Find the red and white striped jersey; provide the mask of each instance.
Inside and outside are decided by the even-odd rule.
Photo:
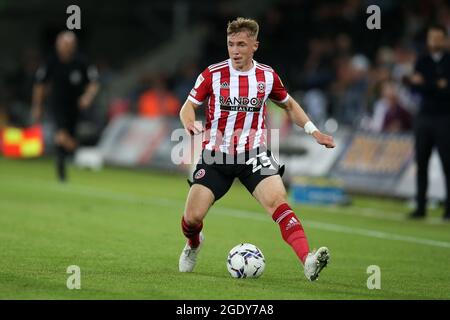
[[[206,117],[205,133],[203,141],[203,149],[220,151],[224,153],[239,153],[266,145],[266,102],[268,98],[277,102],[284,103],[290,98],[278,75],[271,67],[259,63],[253,60],[253,67],[249,71],[241,72],[233,68],[230,59],[208,66],[198,77],[194,87],[187,98],[194,103],[200,105],[207,100],[205,111]]]

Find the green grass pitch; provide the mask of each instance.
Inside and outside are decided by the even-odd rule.
[[[308,282],[293,251],[281,238],[278,227],[237,181],[228,194],[211,209],[205,221],[204,231],[206,239],[194,273],[184,274],[178,273],[178,258],[185,241],[180,229],[180,221],[188,188],[185,177],[154,172],[107,168],[97,173],[70,167],[68,184],[62,185],[56,182],[52,162],[47,159],[18,161],[0,158],[0,299],[296,299],[450,299],[450,224],[440,223],[440,210],[433,210],[426,221],[409,221],[403,218],[409,209],[403,203],[391,200],[365,197],[354,197],[352,206],[345,207],[318,207],[293,205],[297,215],[302,221],[312,249],[325,245],[331,250],[331,262],[316,282]],[[225,263],[228,250],[240,242],[250,242],[262,249],[266,259],[266,270],[260,279],[234,279],[229,276]],[[71,264],[81,268],[81,290],[70,290],[65,286],[69,275],[66,271]],[[369,290],[366,285],[369,275],[366,270],[372,264],[381,268],[381,289]]]

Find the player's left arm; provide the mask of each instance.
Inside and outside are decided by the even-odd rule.
[[[98,80],[98,72],[96,67],[92,65],[87,68],[86,73],[87,78],[89,82],[88,82],[82,95],[80,96],[79,101],[79,107],[82,109],[86,109],[90,107],[98,92],[100,88],[100,86]]]
[[[282,103],[280,102],[274,101],[277,105],[286,110],[290,118],[294,123],[302,128],[304,128],[306,132],[314,137],[319,144],[323,145],[328,148],[335,148],[334,137],[324,134],[318,130],[309,118],[306,113],[303,109],[293,98],[289,96],[286,102]]]
[[[327,147],[328,148],[334,148],[335,144],[332,136],[327,135],[320,132],[309,118],[303,109],[288,93],[277,73],[273,71],[273,84],[272,89],[269,95],[270,99],[279,106],[287,111],[288,115],[293,122],[300,127],[305,129],[306,132],[314,137],[318,143]]]

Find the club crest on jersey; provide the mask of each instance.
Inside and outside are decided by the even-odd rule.
[[[194,178],[198,180],[199,179],[200,179],[205,176],[205,169],[201,169],[195,174]]]
[[[228,82],[224,81],[226,82],[221,83],[220,86],[221,89],[229,89],[229,85]]]
[[[265,83],[261,81],[260,80],[257,84],[257,91],[260,93],[264,93],[265,91]]]
[[[77,84],[81,83],[82,78],[82,74],[81,73],[79,70],[75,70],[71,72],[69,76],[70,82],[73,85],[79,85]]]

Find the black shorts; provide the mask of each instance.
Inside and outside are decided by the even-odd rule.
[[[284,170],[284,166],[280,166],[277,160],[268,149],[255,149],[236,155],[231,155],[207,150],[203,150],[201,157],[193,174],[193,181],[189,184],[200,184],[210,189],[213,193],[216,201],[220,199],[230,188],[235,178],[238,178],[251,194],[259,183],[259,182],[270,176],[277,175],[283,176]]]
[[[78,108],[76,104],[65,104],[62,103],[58,104],[54,104],[52,107],[53,119],[55,124],[56,130],[64,130],[68,132],[74,138],[76,131],[76,126],[78,122],[79,116],[79,112]]]

